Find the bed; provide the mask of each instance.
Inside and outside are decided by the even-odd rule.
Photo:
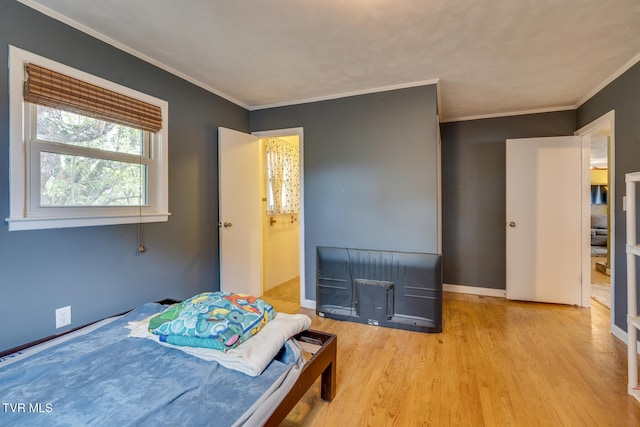
[[[156,425],[277,426],[316,380],[321,377],[321,399],[331,401],[335,394],[337,336],[307,329],[291,334],[277,350],[275,356],[255,372],[248,374],[225,361],[209,360],[135,334],[136,329],[145,319],[167,310],[169,300],[145,304],[133,310],[37,343],[0,353],[0,425]],[[272,336],[267,327],[287,316],[279,312],[255,337],[226,352],[231,355],[263,348],[259,341]],[[281,324],[270,329],[287,334]]]

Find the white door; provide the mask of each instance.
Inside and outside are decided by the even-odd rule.
[[[255,296],[261,296],[261,207],[259,145],[258,138],[248,134],[224,128],[218,128],[219,216],[220,287],[222,291],[249,294]]]
[[[582,175],[581,142],[579,137],[551,137],[545,138],[511,139],[506,142],[506,289],[508,299],[580,305],[581,301],[581,261]]]

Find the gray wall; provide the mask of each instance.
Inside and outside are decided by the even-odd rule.
[[[202,290],[219,290],[217,208],[217,126],[223,126],[247,132],[249,115],[247,111],[204,90],[45,16],[15,1],[1,1],[0,6],[0,110],[0,218],[9,216],[8,183],[8,88],[7,59],[9,44],[163,99],[169,101],[169,207],[172,214],[168,222],[144,225],[146,251],[143,255],[137,253],[137,226],[131,225],[35,231],[8,232],[6,223],[0,220],[0,293],[1,297],[0,324],[4,325],[0,340],[0,351],[55,333],[55,308],[72,305],[72,327],[152,301],[167,297],[186,298]]]
[[[506,289],[505,271],[506,267],[505,193],[506,179],[505,140],[511,138],[521,138],[572,135],[575,129],[575,110],[550,113],[525,115],[445,123],[441,124],[442,152],[443,272],[444,283],[487,288]]]
[[[436,86],[426,86],[250,112],[14,1],[0,2],[0,57],[6,61],[9,44],[169,101],[169,169],[170,222],[145,225],[146,254],[137,254],[137,226],[131,225],[19,232],[8,233],[6,223],[0,224],[0,293],[4,307],[0,312],[0,324],[21,326],[5,329],[0,337],[0,351],[57,332],[54,327],[54,308],[71,304],[74,326],[165,297],[185,298],[203,290],[219,290],[217,206],[217,126],[224,126],[242,131],[305,127],[305,221],[307,298],[315,299],[315,246],[328,245],[391,250],[437,252],[436,109]],[[575,111],[446,123],[442,125],[442,166],[444,279],[446,283],[505,289],[504,141],[509,138],[567,135],[614,108],[616,112],[616,206],[621,207],[625,173],[640,169],[640,65],[636,65]],[[0,67],[0,218],[8,217],[8,85],[7,66]],[[616,219],[616,325],[626,330],[626,273],[624,253],[624,212],[618,208]]]
[[[577,128],[581,128],[610,111],[615,109],[615,204],[616,208],[615,217],[615,257],[614,263],[615,301],[615,325],[626,331],[627,298],[626,275],[626,226],[625,213],[622,209],[622,198],[625,194],[625,173],[640,171],[640,64],[636,64],[577,109]]]
[[[251,130],[256,131],[297,127],[304,127],[304,181],[306,294],[308,299],[315,299],[316,246],[329,246],[402,251],[437,252],[437,246],[436,87],[431,85],[291,106],[252,111],[250,115]]]

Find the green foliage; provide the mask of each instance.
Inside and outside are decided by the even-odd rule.
[[[41,206],[138,206],[145,204],[146,182],[146,166],[138,163],[101,159],[93,157],[47,152],[42,151],[40,159],[41,179]],[[138,155],[143,154],[143,131],[132,128],[50,108],[38,106],[37,134],[39,140],[61,143],[97,150]]]

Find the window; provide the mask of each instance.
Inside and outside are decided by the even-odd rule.
[[[10,46],[10,205],[9,230],[19,230],[166,221],[168,217],[167,114],[168,104],[163,101]]]
[[[265,142],[267,186],[267,215],[288,214],[297,214],[299,210],[300,189],[299,170],[300,166],[299,157],[299,146],[298,142],[287,138],[266,138]]]

